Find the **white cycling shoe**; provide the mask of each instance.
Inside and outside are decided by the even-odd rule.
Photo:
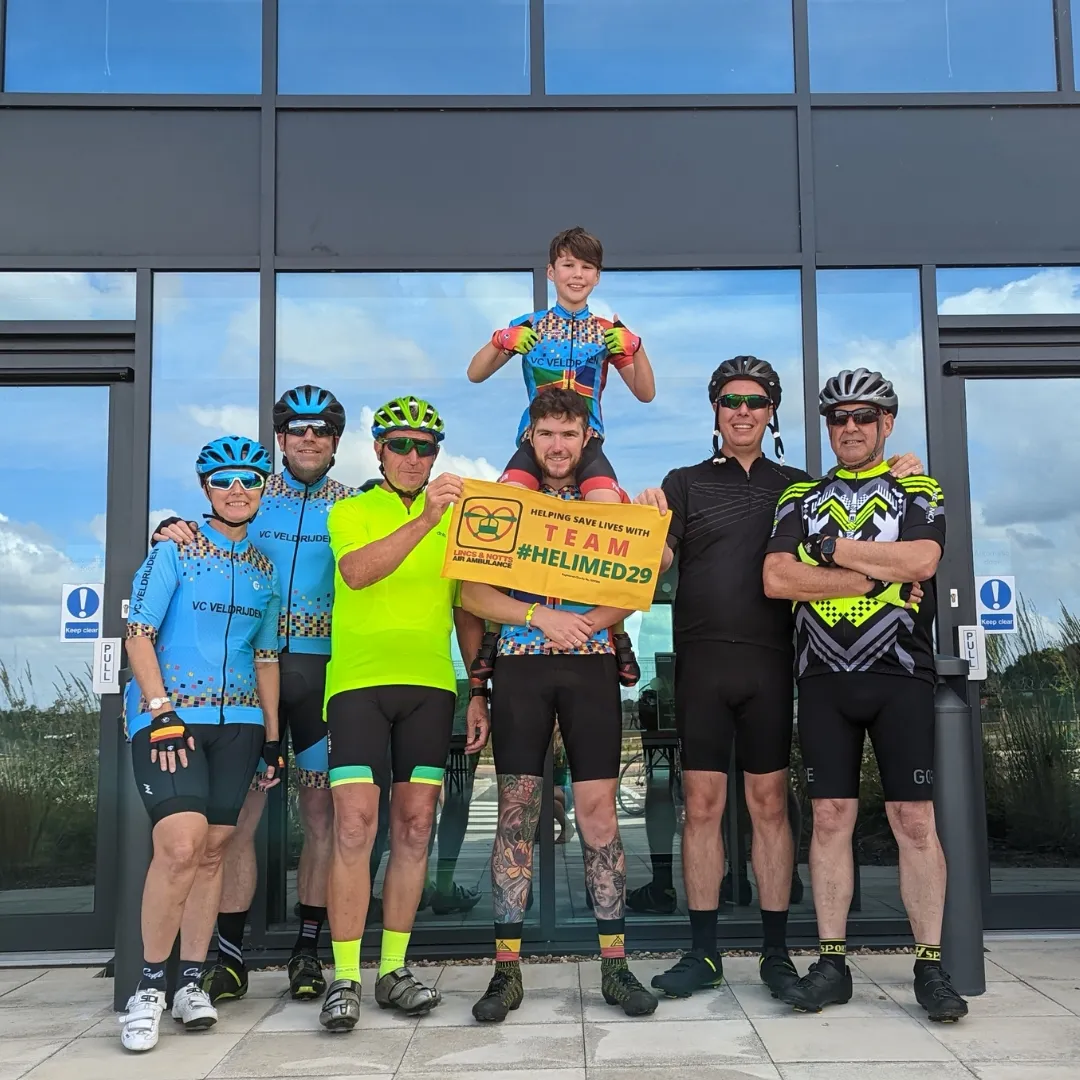
[[[217,1022],[218,1014],[205,990],[195,983],[189,983],[176,990],[172,1007],[172,1015],[174,1020],[182,1022],[186,1031],[206,1030]]]
[[[161,990],[143,989],[138,991],[127,1001],[127,1012],[118,1019],[123,1026],[121,1036],[122,1045],[129,1051],[138,1052],[149,1051],[158,1043],[160,1019],[165,1009],[165,993]]]

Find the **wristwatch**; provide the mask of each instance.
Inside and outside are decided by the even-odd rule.
[[[476,686],[469,689],[469,698],[482,697],[486,699],[490,698],[491,690],[486,686]]]
[[[154,698],[150,699],[148,703],[150,711],[154,711],[171,703],[169,697],[156,697]]]
[[[832,536],[822,537],[820,544],[820,549],[821,561],[828,566],[835,566],[835,553],[837,538]]]

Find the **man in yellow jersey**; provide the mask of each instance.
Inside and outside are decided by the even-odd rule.
[[[330,659],[326,679],[329,773],[335,816],[335,837],[329,877],[328,909],[336,971],[319,1018],[329,1032],[349,1031],[358,1023],[360,1004],[360,944],[370,896],[369,859],[377,831],[380,788],[392,782],[390,805],[390,858],[384,884],[382,946],[375,995],[378,1005],[418,1016],[439,1004],[438,991],[422,985],[405,965],[405,954],[425,880],[429,841],[453,726],[457,684],[450,651],[450,631],[456,625],[461,656],[474,656],[484,632],[481,620],[457,606],[458,584],[441,576],[452,504],[462,493],[462,478],[444,473],[428,484],[444,433],[443,421],[430,403],[411,396],[395,398],[374,413],[372,430],[383,482],[369,491],[335,503],[327,522],[336,566]],[[478,686],[469,695],[466,753],[477,753],[486,743],[489,727],[486,690]],[[392,776],[386,774],[389,744]]]

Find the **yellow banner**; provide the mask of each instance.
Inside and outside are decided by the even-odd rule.
[[[565,500],[508,485],[466,479],[463,497],[455,506],[442,573],[444,577],[480,582],[585,604],[609,606],[647,611],[651,605],[670,519],[649,506]]]

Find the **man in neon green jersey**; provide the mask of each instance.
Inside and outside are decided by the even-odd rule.
[[[475,656],[484,629],[481,620],[458,607],[458,583],[441,577],[452,504],[462,493],[462,478],[445,473],[428,483],[444,434],[443,421],[430,403],[411,396],[396,398],[375,412],[372,430],[383,479],[378,487],[335,504],[327,521],[336,566],[330,661],[326,678],[329,772],[335,815],[335,837],[329,879],[328,908],[336,971],[319,1018],[329,1032],[349,1031],[358,1023],[360,1004],[360,944],[370,895],[369,858],[378,828],[379,789],[392,782],[390,804],[390,859],[384,883],[382,948],[375,995],[378,1005],[419,1016],[439,1003],[438,991],[422,985],[405,965],[405,954],[425,880],[429,841],[453,725],[457,685],[450,652],[450,632],[456,626],[461,656]],[[466,753],[477,753],[485,745],[489,729],[486,690],[478,684],[470,693]],[[392,777],[386,773],[389,744]]]

